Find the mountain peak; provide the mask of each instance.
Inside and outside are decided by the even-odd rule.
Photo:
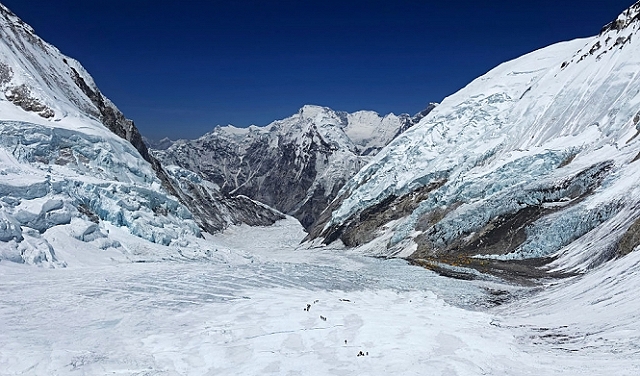
[[[561,67],[563,69],[574,63],[580,63],[585,60],[594,59],[599,62],[606,55],[610,57],[616,56],[619,51],[627,48],[627,46],[632,45],[632,37],[640,28],[640,0],[619,15],[616,19],[603,27],[598,36],[588,39],[587,45],[575,53],[571,60],[564,61]]]
[[[299,115],[304,118],[313,119],[320,115],[326,115],[334,112],[333,110],[327,107],[316,105],[304,105],[299,111]]]
[[[611,31],[619,32],[628,28],[632,24],[636,24],[640,19],[640,0],[626,10],[621,14],[613,21],[603,27],[599,35],[603,35]]]
[[[27,33],[35,34],[34,29],[29,25],[23,21],[14,13],[4,5],[0,3],[0,17],[3,18],[9,27],[20,27],[24,29]]]

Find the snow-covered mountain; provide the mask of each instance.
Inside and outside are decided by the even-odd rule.
[[[0,3],[0,260],[52,265],[61,264],[55,255],[56,247],[68,238],[75,239],[74,248],[93,249],[126,248],[109,229],[113,226],[148,241],[163,245],[185,245],[186,239],[200,236],[200,227],[208,231],[219,230],[233,223],[270,224],[283,216],[248,199],[224,197],[194,178],[176,182],[170,178],[156,159],[150,156],[136,127],[99,90],[91,77],[81,65],[38,37],[32,29]]]
[[[167,137],[163,138],[159,140],[154,140],[147,138],[143,136],[143,140],[146,146],[151,149],[161,150],[165,150],[169,148],[175,141],[172,140]]]
[[[380,150],[396,137],[408,129],[429,113],[436,105],[432,105],[415,116],[390,114],[383,116],[371,111],[361,111],[353,113],[338,112],[325,107],[305,106],[296,114],[283,120],[276,121],[264,127],[237,128],[232,126],[217,127],[211,132],[194,141],[180,140],[164,151],[154,151],[155,155],[166,165],[175,165],[194,172],[219,186],[224,194],[245,195],[295,217],[306,227],[310,226],[347,181]]]
[[[442,262],[451,265],[467,265],[482,271],[500,271],[506,269],[516,274],[534,272],[530,267],[553,261],[551,267],[567,271],[584,271],[602,262],[631,252],[639,244],[640,216],[640,161],[640,76],[640,3],[636,3],[594,37],[556,44],[500,65],[445,100],[418,124],[397,138],[346,184],[323,217],[314,227],[309,239],[322,239],[326,244],[338,240],[376,255],[409,257],[426,266],[440,268]]]

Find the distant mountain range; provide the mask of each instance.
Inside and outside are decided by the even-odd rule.
[[[216,184],[224,195],[244,195],[295,217],[306,227],[311,226],[348,180],[360,170],[377,153],[396,137],[414,125],[437,106],[433,104],[415,116],[390,114],[385,116],[369,111],[351,113],[339,112],[321,106],[304,106],[297,114],[264,127],[237,128],[232,126],[218,127],[211,132],[195,140],[180,140],[161,150],[152,152],[166,166],[174,165],[195,172],[204,179]],[[156,147],[161,149],[170,142],[165,140]]]

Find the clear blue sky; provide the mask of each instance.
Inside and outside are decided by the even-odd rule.
[[[384,113],[417,113],[430,102],[438,102],[499,63],[559,41],[594,35],[607,23],[632,4],[633,0],[408,1],[400,0],[334,1],[280,0],[276,1],[58,0],[0,0],[34,28],[40,36],[83,64],[93,76],[101,89],[149,138],[193,138],[202,135],[218,124],[261,125],[294,114],[303,104],[317,104],[348,111],[368,109]]]

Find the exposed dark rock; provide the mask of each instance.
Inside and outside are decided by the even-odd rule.
[[[412,213],[418,206],[423,201],[429,196],[430,192],[442,186],[447,180],[442,180],[417,189],[409,194],[399,198],[394,196],[390,196],[381,202],[362,211],[357,217],[348,222],[340,237],[344,244],[350,247],[355,247],[369,242],[375,239],[378,230],[385,224],[397,219],[402,218]]]
[[[98,116],[100,120],[107,128],[120,137],[130,142],[139,152],[143,158],[149,162],[155,160],[149,154],[148,150],[142,139],[142,137],[132,121],[128,119],[117,109],[108,103],[106,99],[98,89],[92,90],[75,68],[71,67],[72,77],[75,83],[97,108],[99,112]]]
[[[465,256],[451,256],[449,257],[411,259],[412,264],[420,266],[447,277],[464,280],[473,280],[481,278],[482,274],[496,276],[508,282],[521,285],[532,286],[536,285],[538,281],[551,278],[564,278],[575,276],[575,273],[561,272],[550,272],[543,267],[555,260],[551,258],[537,258],[533,259],[504,261],[473,258]]]
[[[617,255],[620,257],[625,256],[632,252],[640,243],[640,217],[630,226],[623,236],[619,241],[617,245]]]
[[[601,44],[598,40],[592,47],[589,52],[590,55],[592,55],[598,50],[601,48]]]
[[[5,92],[6,99],[28,112],[33,112],[46,119],[51,118],[55,116],[55,112],[50,108],[31,95],[31,90],[25,85],[21,85],[8,88]]]
[[[622,14],[615,20],[606,25],[601,29],[600,34],[601,36],[609,32],[619,32],[626,29],[629,25],[640,20],[640,2],[636,2],[635,4],[630,7]]]
[[[603,27],[600,32],[600,36],[610,31],[618,31],[622,30],[626,27],[626,23],[624,20],[616,19]]]
[[[446,181],[443,180],[421,187],[402,197],[390,196],[381,202],[366,209],[350,218],[342,224],[330,226],[325,230],[326,224],[330,221],[332,212],[340,206],[344,198],[348,196],[348,192],[333,202],[324,210],[310,229],[309,234],[303,241],[309,241],[318,238],[323,238],[323,244],[329,244],[339,239],[346,245],[352,247],[367,243],[374,239],[379,229],[389,222],[406,216],[416,209],[420,202],[427,198],[430,192],[442,186]]]
[[[425,231],[432,227],[439,222],[449,213],[456,210],[463,203],[458,201],[449,206],[445,207],[439,207],[433,210],[422,215],[418,220],[416,224],[416,231]]]
[[[418,244],[418,249],[410,258],[420,258],[426,255],[439,257],[443,255],[452,254],[476,255],[477,254],[504,254],[512,252],[520,246],[527,238],[526,227],[547,214],[551,213],[554,210],[538,206],[534,207],[526,207],[516,213],[509,215],[501,216],[494,218],[483,228],[475,233],[469,239],[469,236],[458,237],[444,249],[437,247],[429,240],[430,236],[420,236],[415,240]]]
[[[84,215],[91,221],[97,224],[99,223],[100,219],[86,204],[80,204],[77,206],[77,210]]]
[[[270,208],[255,202],[244,196],[229,197],[224,195],[206,183],[187,175],[170,175],[176,186],[181,201],[187,202],[196,222],[204,230],[210,233],[220,232],[232,224],[247,224],[251,226],[266,226],[271,225],[277,221],[286,218],[282,214]]]
[[[339,208],[346,196],[346,194],[337,198],[333,201],[321,212],[316,221],[308,230],[308,235],[302,240],[305,242],[320,238],[323,233],[327,234],[323,238],[323,244],[329,244],[339,239],[343,232],[345,227],[344,225],[336,226],[325,231],[324,227],[331,219],[333,211]]]
[[[9,66],[2,62],[0,62],[0,86],[3,86],[7,84],[12,81],[13,75],[13,71],[10,66]]]
[[[311,142],[307,147],[300,150],[295,143],[279,143],[279,150],[274,154],[265,140],[260,140],[252,151],[246,154],[243,159],[244,170],[248,173],[238,186],[231,186],[228,179],[223,189],[233,193],[246,195],[286,213],[294,213],[299,205],[307,196],[307,192],[312,186],[317,176],[316,165],[317,159],[330,152],[330,147],[324,142]],[[315,135],[307,135],[311,140]],[[300,152],[307,154],[300,157]]]
[[[305,228],[310,228],[316,220],[319,215],[318,213],[322,213],[328,206],[332,198],[336,197],[339,190],[345,183],[344,179],[343,180],[337,181],[332,192],[327,194],[323,186],[320,186],[314,189],[310,190],[312,193],[311,198],[304,200],[303,205],[295,209],[291,213],[291,215],[298,219]]]

